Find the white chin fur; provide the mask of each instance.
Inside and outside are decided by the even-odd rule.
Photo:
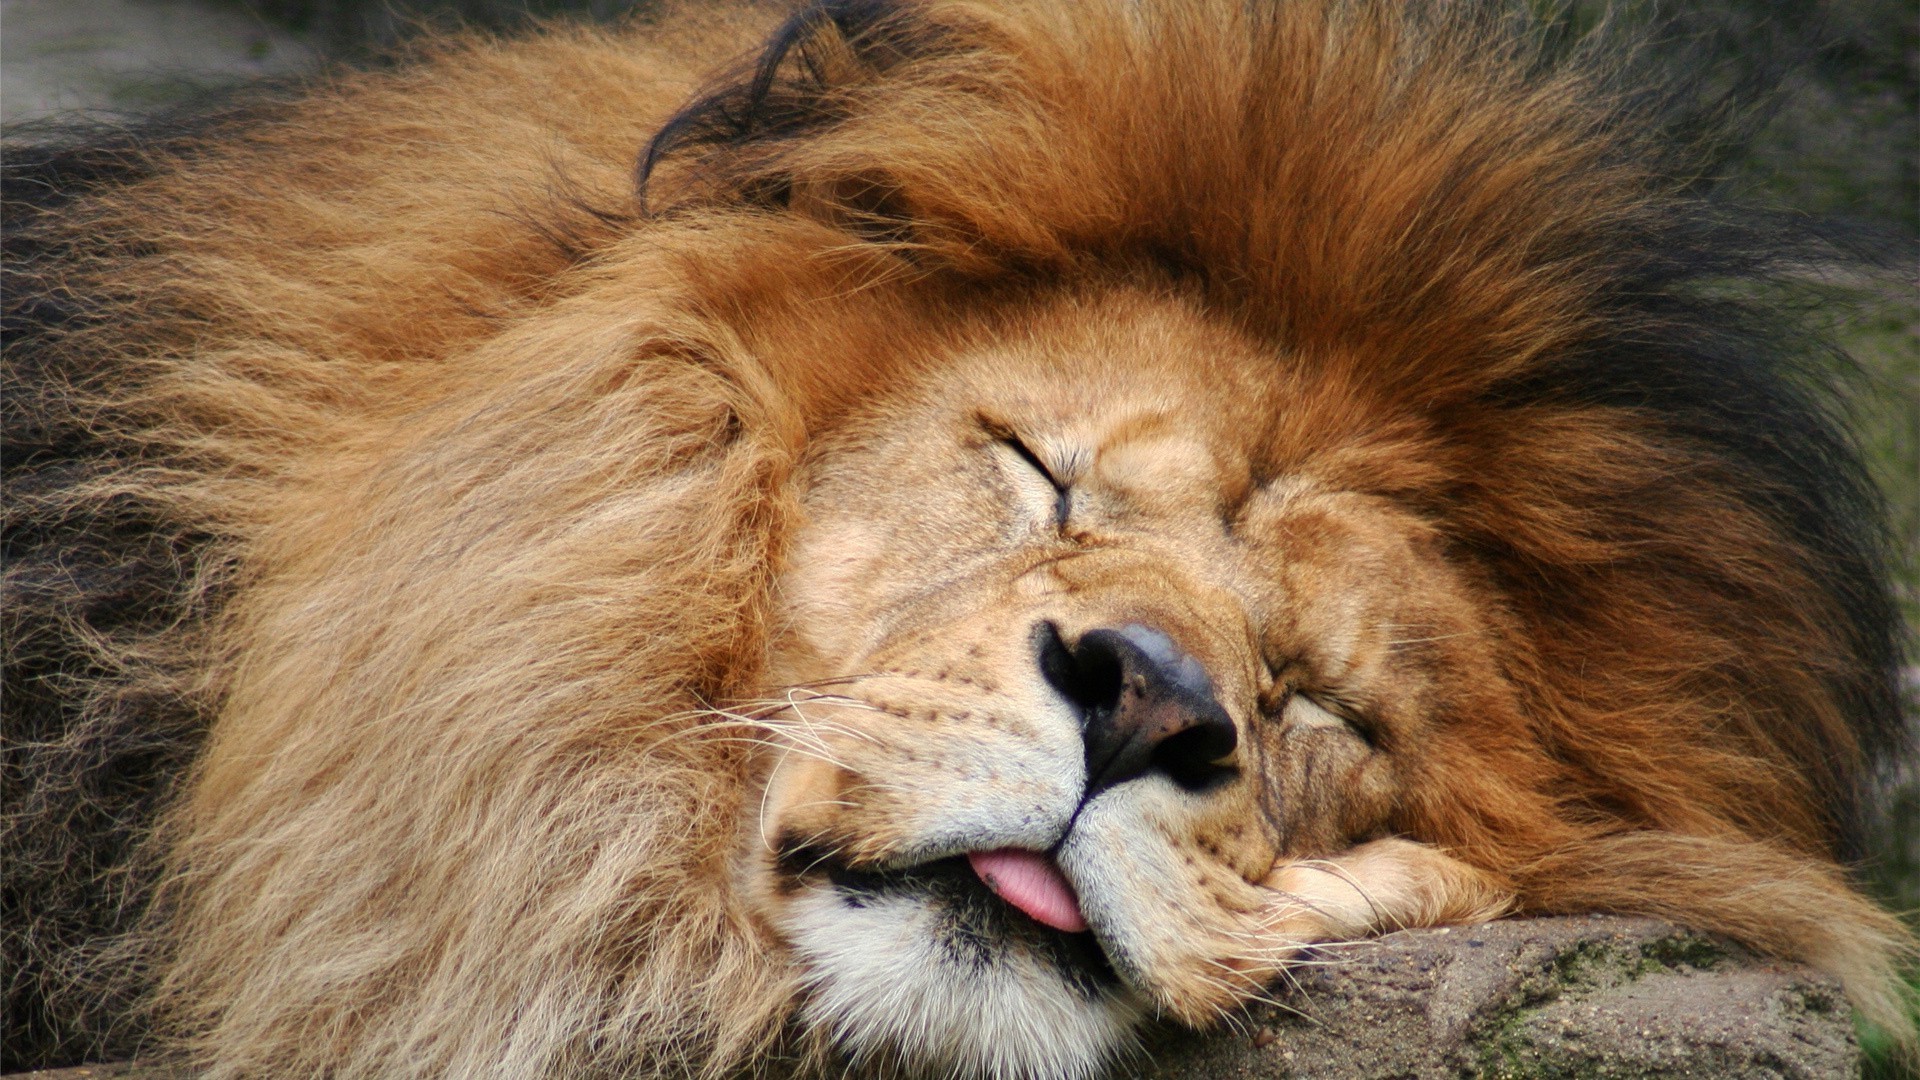
[[[794,898],[786,928],[807,972],[812,993],[804,1015],[808,1023],[827,1027],[855,1060],[893,1060],[931,1073],[996,1080],[1089,1080],[1114,1055],[1132,1046],[1141,1010],[1123,990],[1098,990],[1092,998],[1069,983],[1051,962],[1016,947],[1000,948],[988,962],[957,955],[939,933],[944,914],[932,901],[911,895],[863,897],[857,907],[829,885],[813,885]]]

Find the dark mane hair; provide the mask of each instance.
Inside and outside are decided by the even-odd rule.
[[[3,596],[0,608],[5,743],[0,753],[0,920],[6,1042],[0,1069],[28,1068],[96,1053],[129,1054],[137,1034],[118,1022],[138,992],[139,972],[124,972],[105,993],[87,969],[139,919],[156,867],[136,854],[202,744],[209,716],[191,673],[139,644],[201,623],[219,605],[220,585],[200,572],[212,538],[201,523],[186,521],[132,492],[77,512],[63,494],[137,469],[140,453],[83,401],[130,377],[122,366],[69,343],[102,330],[111,306],[99,283],[76,280],[76,265],[112,256],[116,240],[71,227],[88,196],[137,184],[173,160],[272,120],[292,87],[265,83],[242,92],[222,92],[141,121],[38,124],[10,129],[0,176],[0,396]]]

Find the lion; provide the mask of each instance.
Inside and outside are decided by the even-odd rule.
[[[1885,581],[1873,493],[1833,409],[1823,351],[1768,300],[1770,282],[1841,254],[1713,192],[1705,106],[1604,35],[1566,40],[1517,5],[1334,0],[826,0],[793,12],[679,10],[624,26],[423,42],[407,61],[81,143],[10,154],[7,294],[10,1026],[47,1061],[111,1040],[221,1076],[1094,1075],[1127,1055],[1157,1018],[1204,1029],[1258,997],[1312,944],[1523,913],[1628,912],[1676,920],[1835,975],[1863,1015],[1912,1042],[1898,977],[1911,938],[1850,882],[1865,785],[1900,746],[1899,626]]]

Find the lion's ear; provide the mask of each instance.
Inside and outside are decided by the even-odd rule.
[[[795,171],[792,152],[812,136],[845,120],[865,93],[901,64],[939,52],[943,34],[908,8],[879,0],[824,0],[802,9],[781,25],[755,59],[727,73],[674,115],[651,140],[639,166],[640,203],[652,214],[680,208],[730,203],[799,212],[871,240],[900,243],[911,233],[910,217],[890,179],[868,171],[823,175],[816,169]]]

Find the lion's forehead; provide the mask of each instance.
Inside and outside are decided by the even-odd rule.
[[[790,624],[816,644],[835,633],[858,645],[838,651],[843,658],[876,645],[908,610],[911,625],[947,622],[984,609],[1026,610],[1048,595],[1185,596],[1189,603],[1243,609],[1263,634],[1293,650],[1313,649],[1332,667],[1352,669],[1400,619],[1471,620],[1473,604],[1436,551],[1426,521],[1387,498],[1343,489],[1344,439],[1362,437],[1372,418],[1356,415],[1350,430],[1297,431],[1283,394],[1299,391],[1298,381],[1282,377],[1288,358],[1270,351],[1223,356],[1212,333],[1194,333],[1192,364],[1181,365],[1162,325],[1131,359],[1113,351],[1111,326],[1102,352],[1046,348],[1044,365],[1009,344],[954,360],[925,386],[907,386],[870,408],[850,439],[825,439],[803,495],[804,514],[782,582]],[[1022,502],[1021,484],[1043,493],[1050,482],[1069,508],[1063,544]],[[1017,440],[1049,475],[1015,480],[984,449],[1005,438]],[[1299,450],[1302,441],[1318,444],[1318,455]]]

